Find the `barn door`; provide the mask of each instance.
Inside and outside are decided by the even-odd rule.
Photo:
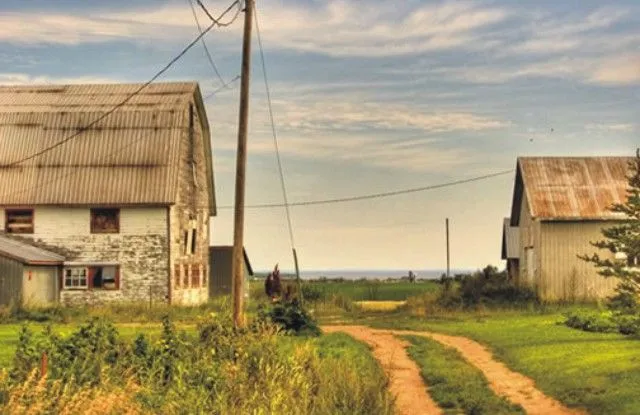
[[[56,288],[57,270],[52,267],[28,267],[24,269],[23,282],[23,304],[34,306],[50,304],[56,302]]]

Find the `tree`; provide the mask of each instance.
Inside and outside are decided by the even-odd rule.
[[[616,289],[617,294],[611,298],[608,305],[611,310],[623,314],[640,314],[640,304],[639,300],[640,290],[640,248],[640,149],[637,149],[635,158],[630,164],[631,175],[629,176],[626,202],[612,205],[609,210],[624,215],[625,219],[620,224],[601,230],[605,239],[591,243],[594,247],[611,252],[613,257],[604,258],[596,253],[590,256],[586,255],[579,255],[579,258],[592,263],[598,268],[598,273],[606,278],[614,277],[620,281]]]

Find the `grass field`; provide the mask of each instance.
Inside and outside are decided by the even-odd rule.
[[[432,281],[420,281],[413,283],[406,281],[364,281],[360,280],[352,281],[302,281],[306,289],[316,291],[325,298],[329,298],[333,295],[341,295],[353,301],[403,301],[412,296],[419,295],[426,292],[436,292],[440,290],[440,285]],[[260,280],[251,282],[251,293],[252,297],[257,298],[264,296],[264,282]]]
[[[329,296],[347,298],[345,302],[332,302],[325,299],[307,304],[322,323],[354,323],[386,328],[424,330],[466,336],[487,345],[499,359],[505,362],[509,367],[534,379],[540,390],[572,407],[581,407],[594,414],[640,414],[640,399],[636,396],[640,386],[640,340],[616,334],[587,333],[569,328],[559,323],[563,320],[562,313],[570,308],[559,306],[539,308],[535,306],[523,309],[443,312],[415,315],[409,304],[393,311],[383,310],[395,301],[403,301],[409,296],[436,292],[441,288],[437,283],[379,282],[346,281],[305,283]],[[91,311],[92,315],[104,315],[117,322],[117,326],[123,337],[132,339],[141,331],[154,336],[160,332],[160,315],[168,310],[163,308],[144,310],[143,306],[128,308],[124,306],[117,310]],[[0,329],[0,368],[10,363],[17,341],[20,324],[1,324]],[[458,374],[469,371],[448,353],[423,343],[415,345],[430,351],[415,358],[450,360],[457,369],[446,382],[457,383]],[[169,310],[180,326],[194,327],[198,315],[216,310],[215,304],[198,308]],[[316,340],[319,353],[340,353],[348,360],[360,356],[372,359],[364,345],[356,346],[351,352],[323,345],[324,337]],[[76,324],[87,319],[72,313],[71,324],[54,324],[54,330],[62,334],[71,332]],[[252,309],[265,300],[260,281],[252,283],[252,289],[258,297],[249,302]],[[365,301],[365,307],[354,306],[348,301]],[[43,324],[30,323],[36,332]],[[377,298],[381,303],[372,302],[371,298]]]
[[[493,414],[497,415],[508,414],[523,414],[524,412],[520,406],[511,404],[506,400],[497,396],[489,387],[486,379],[480,371],[465,361],[463,357],[456,350],[448,348],[433,340],[422,337],[412,336],[403,336],[403,338],[409,340],[411,344],[408,350],[410,356],[420,367],[422,376],[429,386],[429,393],[446,414]]]

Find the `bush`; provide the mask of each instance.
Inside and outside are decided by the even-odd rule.
[[[564,314],[566,318],[564,324],[569,327],[591,332],[617,332],[627,335],[635,335],[640,334],[640,317],[635,315],[613,313],[609,311],[598,311],[593,310],[589,311],[576,311]]]
[[[596,311],[575,311],[565,314],[566,319],[564,323],[569,327],[591,332],[614,332],[618,331],[618,327],[616,323],[613,319],[611,313]]]
[[[314,302],[319,301],[324,301],[326,297],[326,294],[324,290],[320,288],[317,284],[311,283],[305,283],[301,285],[303,297],[304,301]]]
[[[257,321],[246,329],[234,329],[230,323],[230,310],[219,313],[210,313],[199,320],[197,336],[190,336],[176,329],[168,317],[163,318],[163,329],[159,339],[152,342],[140,335],[132,343],[121,340],[117,331],[107,320],[91,320],[67,337],[58,337],[49,330],[35,335],[25,327],[22,332],[11,375],[0,370],[0,405],[5,413],[49,414],[53,413],[290,413],[309,415],[330,413],[377,414],[392,414],[391,401],[382,371],[361,359],[322,355],[324,351],[341,349],[339,344],[325,341],[335,335],[311,339],[281,335],[280,330],[267,321]],[[281,304],[274,308],[287,310],[286,315],[306,313],[292,304]],[[47,375],[43,377],[39,370],[43,351],[50,357]],[[355,355],[372,357],[359,351]],[[366,381],[359,381],[361,375],[367,377]]]
[[[509,280],[506,271],[499,272],[496,267],[489,265],[484,269],[473,274],[460,274],[453,278],[441,277],[440,282],[443,288],[436,301],[437,306],[447,309],[452,309],[464,307],[470,308],[480,306],[495,306],[521,304],[529,304],[537,301],[537,296],[534,291],[527,287],[519,287]]]
[[[293,332],[297,334],[319,335],[320,331],[316,323],[306,310],[296,301],[276,303],[270,306],[261,306],[258,311],[258,317],[259,321],[269,321],[283,328],[284,330]]]

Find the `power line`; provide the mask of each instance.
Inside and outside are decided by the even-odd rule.
[[[264,53],[256,7],[254,11],[256,31],[260,52],[263,74],[264,83],[265,87],[272,133],[276,156],[285,209],[290,240],[293,249],[295,249],[293,230],[290,210],[288,200],[283,169],[279,149],[275,124],[269,86]]]
[[[37,152],[31,155],[10,163],[4,165],[3,167],[11,167],[35,158],[52,150],[77,137],[88,130],[99,122],[103,120],[130,101],[134,97],[158,78],[162,75],[174,64],[180,59],[207,33],[214,27],[219,24],[220,19],[224,17],[237,4],[239,4],[240,0],[235,0],[220,16],[217,20],[215,20],[191,42],[177,55],[148,81],[143,84],[122,101],[106,112],[85,126],[80,128],[74,133],[56,143]],[[236,19],[239,14],[239,10],[232,20],[223,25],[229,25]]]
[[[195,0],[201,8],[213,23],[214,23],[220,27],[226,27],[231,25],[236,19],[242,10],[242,6],[240,0],[233,3],[238,5],[236,13],[232,19],[228,22],[224,22],[224,23],[220,21],[224,14],[220,15],[216,20],[211,14],[201,1],[202,0]]]
[[[236,75],[235,77],[230,80],[225,84],[208,94],[203,98],[203,101],[206,101],[218,93],[222,90],[227,88],[233,83],[240,79],[240,75]]]
[[[467,183],[474,182],[513,173],[513,169],[509,169],[493,173],[439,184],[393,191],[339,198],[314,200],[288,203],[288,206],[306,206],[331,204],[382,198],[444,188]],[[257,204],[244,206],[247,208],[274,208],[283,207],[286,205],[273,203],[274,204]],[[216,207],[219,209],[228,209],[234,207],[226,205]]]
[[[205,41],[204,37],[202,37],[201,40],[202,45],[210,65],[222,84],[225,85],[225,82],[220,73],[213,59]],[[187,0],[189,4],[195,23],[200,34],[204,33],[201,26],[192,0]]]

